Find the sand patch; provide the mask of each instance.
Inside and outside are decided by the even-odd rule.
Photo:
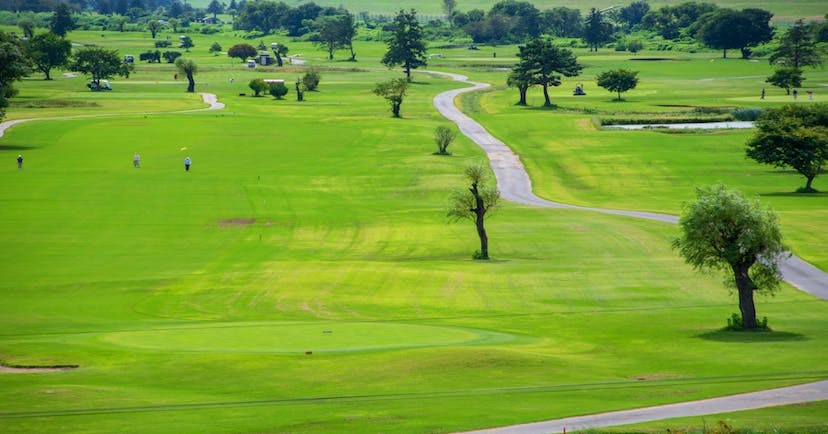
[[[223,228],[237,228],[249,226],[256,222],[256,218],[235,218],[233,219],[220,219],[218,222],[218,227]]]

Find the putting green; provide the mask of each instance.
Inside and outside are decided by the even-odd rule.
[[[515,340],[513,335],[476,329],[400,323],[366,322],[324,322],[304,323],[264,322],[222,323],[207,326],[191,327],[187,326],[159,329],[108,333],[99,337],[103,342],[120,346],[149,350],[208,353],[260,353],[291,354],[308,352],[331,353],[442,346],[492,344],[498,344]]]

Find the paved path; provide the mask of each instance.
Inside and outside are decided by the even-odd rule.
[[[559,433],[565,429],[569,431],[592,428],[638,423],[671,418],[694,416],[737,411],[823,400],[828,399],[828,380],[806,384],[704,400],[658,406],[639,409],[606,413],[594,415],[573,417],[551,421],[539,422],[468,432],[476,434],[520,434]]]
[[[104,114],[93,114],[55,117],[35,118],[12,120],[0,123],[0,138],[4,136],[5,131],[15,125],[26,122],[46,120],[69,119],[97,117],[128,116],[148,114],[162,114],[189,113],[201,111],[216,110],[225,108],[225,104],[218,102],[216,94],[206,93],[199,93],[202,97],[203,102],[210,105],[205,108],[168,112],[152,112],[130,113]]]
[[[594,427],[609,426],[687,416],[692,416],[828,399],[828,380],[803,385],[698,401],[578,417],[477,431],[479,433],[514,433],[518,434],[560,432],[565,428],[570,430]],[[463,75],[430,71],[425,72],[442,75],[473,86],[444,92],[434,97],[434,105],[443,116],[457,124],[462,133],[479,145],[486,152],[497,180],[497,185],[503,198],[517,203],[534,206],[554,208],[563,208],[640,218],[673,224],[678,223],[678,217],[672,215],[578,206],[549,201],[538,197],[533,193],[530,179],[518,156],[505,144],[493,136],[481,125],[461,112],[454,104],[455,97],[460,94],[489,87],[486,83],[471,82]],[[828,274],[793,255],[781,264],[781,270],[785,280],[799,289],[828,301]]]
[[[655,213],[609,209],[571,205],[550,201],[540,198],[533,193],[530,179],[518,156],[505,144],[493,136],[481,125],[461,112],[454,104],[454,98],[459,94],[489,87],[489,84],[468,81],[467,77],[458,74],[428,71],[428,73],[447,76],[456,81],[467,83],[474,86],[447,91],[435,96],[434,105],[443,116],[457,124],[461,132],[475,142],[486,152],[497,180],[497,185],[503,198],[517,203],[540,207],[563,208],[619,215],[674,224],[678,222],[678,216]],[[799,289],[822,299],[828,300],[828,274],[795,256],[783,261],[780,267],[784,280]]]

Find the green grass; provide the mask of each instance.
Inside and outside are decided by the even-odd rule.
[[[828,411],[828,401],[820,401],[792,405],[766,408],[755,410],[715,414],[702,417],[680,418],[640,424],[632,424],[621,427],[593,430],[597,432],[618,433],[640,432],[645,433],[662,433],[669,429],[691,432],[702,432],[705,427],[709,429],[718,425],[720,421],[728,424],[737,429],[749,429],[757,433],[816,433],[825,432],[828,427],[825,416]]]
[[[786,286],[775,298],[759,297],[758,315],[769,317],[772,334],[735,334],[718,332],[737,305],[717,276],[697,275],[669,247],[675,226],[612,216],[505,204],[489,222],[491,262],[472,261],[477,242],[472,224],[447,224],[444,210],[449,190],[462,187],[462,167],[485,157],[467,138],[459,137],[449,157],[434,157],[433,129],[446,123],[431,106],[432,96],[457,84],[419,74],[402,108],[403,119],[391,119],[386,103],[371,93],[372,84],[398,75],[384,70],[358,72],[328,67],[378,67],[383,45],[366,43],[359,63],[322,61],[309,45],[295,45],[313,65],[323,67],[321,87],[299,104],[291,92],[284,101],[240,95],[254,77],[291,78],[304,70],[249,69],[206,54],[207,37],[202,37],[196,90],[217,93],[226,110],[183,114],[143,114],[204,106],[174,81],[167,65],[142,66],[128,80],[113,80],[113,93],[86,92],[82,77],[20,83],[21,98],[95,101],[97,106],[12,109],[10,118],[115,111],[122,116],[24,123],[8,130],[0,142],[0,160],[10,164],[0,175],[0,265],[0,361],[22,365],[79,364],[78,370],[42,374],[0,374],[0,424],[5,432],[446,432],[710,397],[826,378],[828,304]],[[591,115],[513,108],[513,92],[497,91],[480,98],[476,117],[520,151],[534,179],[556,176],[548,160],[585,158],[557,142],[590,140],[619,178],[650,177],[655,168],[642,162],[645,147],[622,153],[594,137],[604,133],[579,128]],[[567,186],[565,200],[670,211],[692,193],[693,182],[706,183],[722,156],[708,150],[686,168],[694,144],[712,149],[724,135],[653,136],[689,140],[666,163],[694,180],[681,186],[655,181],[649,192],[624,198],[618,187],[596,183],[589,194]],[[488,67],[510,59],[515,47],[499,47],[497,60],[487,50],[438,49],[447,55],[433,69],[462,70],[481,80],[502,80],[505,73]],[[822,196],[811,196],[812,204],[782,196],[793,218],[785,228],[808,233],[807,217],[825,209]],[[611,94],[590,96],[573,106],[609,107]],[[129,35],[106,33],[106,44],[130,46]],[[670,73],[693,73],[651,67],[666,78],[653,92],[667,92]],[[725,83],[745,73],[736,63],[720,73]],[[781,173],[773,187],[783,191],[795,176]],[[716,96],[696,97],[688,92],[685,99],[715,106]],[[737,169],[761,174],[764,169],[739,160]],[[617,57],[602,52],[595,68],[614,63]],[[21,172],[10,163],[22,151],[27,161]],[[724,86],[728,98],[746,97],[738,87]],[[142,154],[142,169],[132,169],[132,154]],[[190,174],[181,167],[185,154],[194,159]],[[621,144],[634,145],[625,135],[611,133]],[[542,195],[551,188],[535,182]],[[644,98],[630,106],[648,107]]]

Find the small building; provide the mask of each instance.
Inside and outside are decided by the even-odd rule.
[[[132,55],[125,55],[124,58],[124,62],[127,63],[134,63],[134,56]]]
[[[260,53],[258,56],[258,61],[259,65],[265,66],[270,65],[274,63],[274,59],[267,53]]]
[[[222,22],[220,19],[210,16],[209,17],[205,17],[200,21],[204,24],[222,24]]]
[[[250,68],[255,68],[256,66],[256,61],[251,59],[247,61],[247,67]]]
[[[285,84],[285,80],[283,79],[264,79],[263,81],[269,85],[272,84]]]

